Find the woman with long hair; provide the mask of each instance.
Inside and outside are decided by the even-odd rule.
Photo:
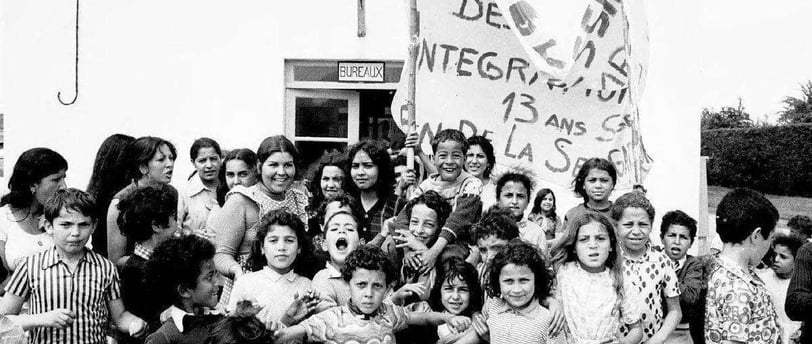
[[[95,199],[100,219],[106,219],[109,205],[114,195],[128,185],[124,162],[126,147],[136,139],[132,136],[121,134],[113,134],[103,141],[96,155],[92,173],[86,190]],[[107,221],[99,221],[92,235],[93,250],[107,257]]]

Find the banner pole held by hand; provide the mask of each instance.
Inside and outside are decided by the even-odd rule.
[[[409,49],[409,68],[408,91],[407,101],[408,113],[409,131],[408,135],[415,131],[416,123],[416,108],[415,104],[416,92],[416,75],[419,39],[419,13],[417,9],[417,0],[410,0],[409,25],[410,40]],[[414,148],[407,148],[407,169],[414,170]]]

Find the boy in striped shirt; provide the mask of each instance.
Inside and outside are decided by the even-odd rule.
[[[41,253],[27,257],[17,268],[5,290],[6,294],[0,302],[0,313],[16,315],[11,318],[26,330],[31,330],[31,343],[66,343],[77,344],[106,342],[108,315],[119,329],[137,337],[144,336],[147,324],[141,319],[125,311],[120,295],[119,277],[114,264],[105,258],[85,248],[98,220],[94,199],[88,194],[75,188],[58,191],[44,206],[45,228],[47,233],[53,237],[55,246]],[[24,301],[30,301],[30,314],[19,314]]]

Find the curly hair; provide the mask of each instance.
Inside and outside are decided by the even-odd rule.
[[[346,259],[344,268],[341,271],[344,281],[349,282],[352,278],[354,272],[359,269],[364,269],[372,271],[380,271],[384,273],[387,285],[390,285],[398,280],[398,272],[386,253],[378,247],[367,245],[361,245],[349,254]]]
[[[251,247],[248,263],[251,271],[258,271],[269,265],[262,251],[265,239],[268,234],[274,226],[285,226],[291,228],[296,235],[299,252],[293,263],[293,270],[298,273],[306,269],[306,265],[304,257],[309,257],[311,252],[310,245],[305,229],[305,225],[299,217],[282,209],[276,209],[268,212],[262,216],[257,225],[257,233]]]
[[[496,254],[492,263],[488,270],[488,274],[489,278],[487,288],[487,292],[490,297],[498,297],[501,295],[500,282],[500,277],[503,268],[509,264],[513,264],[517,266],[527,266],[532,272],[535,277],[535,283],[534,298],[542,300],[551,295],[553,281],[553,277],[548,269],[540,251],[534,246],[519,239],[514,239],[508,245],[506,249]]]
[[[472,226],[471,230],[473,234],[473,238],[474,242],[481,239],[485,239],[490,236],[494,236],[499,239],[507,240],[511,240],[519,237],[519,230],[515,220],[512,216],[509,210],[498,208],[493,208],[486,213],[477,223]]]
[[[470,296],[468,307],[459,315],[470,316],[475,312],[480,312],[483,302],[483,292],[478,279],[478,275],[475,267],[461,259],[454,257],[448,259],[441,261],[438,267],[434,283],[428,299],[428,303],[433,310],[439,312],[443,312],[444,308],[442,304],[442,286],[445,281],[451,282],[458,279],[464,282],[468,287]]]
[[[757,228],[761,228],[761,235],[766,239],[775,228],[779,215],[777,210],[773,204],[759,192],[745,188],[737,188],[725,195],[717,207],[716,218],[717,231],[723,243],[741,243]]]
[[[697,230],[697,221],[687,214],[680,210],[676,210],[674,211],[670,211],[663,215],[661,222],[660,233],[660,238],[663,239],[665,235],[668,230],[672,225],[676,225],[686,227],[689,231],[691,242],[693,242],[696,236]]]
[[[785,235],[776,235],[773,241],[772,246],[774,248],[779,245],[788,248],[794,257],[796,257],[797,253],[800,248],[805,242],[799,237],[794,235]]]
[[[596,169],[606,171],[612,179],[612,183],[614,186],[617,182],[617,170],[613,163],[603,158],[590,158],[582,165],[573,181],[574,189],[576,195],[581,197],[586,203],[588,200],[588,196],[584,187],[586,178],[591,170]]]
[[[58,190],[44,205],[43,212],[45,220],[52,223],[54,219],[58,217],[60,213],[63,209],[74,211],[91,218],[94,222],[98,222],[98,216],[96,204],[92,196],[86,192],[75,188]]]
[[[469,149],[468,141],[460,130],[454,129],[443,129],[434,136],[431,141],[431,146],[434,153],[436,154],[439,144],[447,141],[451,141],[458,142],[461,146],[463,153],[467,153],[468,147]]]
[[[808,236],[812,236],[812,220],[807,216],[800,215],[796,215],[788,220],[787,225],[789,228],[797,231],[804,235]]]
[[[249,301],[244,300],[238,302],[234,313],[219,320],[213,325],[210,335],[203,344],[257,344],[272,343],[273,331],[268,331],[264,324],[256,316],[260,310]]]
[[[611,216],[614,221],[619,221],[623,215],[623,212],[628,208],[639,208],[645,210],[648,216],[649,220],[653,222],[656,213],[654,207],[644,194],[632,191],[634,192],[629,192],[619,197],[613,204],[611,208]]]
[[[375,185],[376,193],[379,199],[384,200],[389,198],[393,192],[393,186],[395,181],[394,170],[390,156],[387,151],[386,145],[379,141],[368,139],[357,143],[351,147],[348,153],[348,162],[345,166],[345,176],[351,176],[352,166],[352,162],[357,154],[362,150],[368,155],[372,162],[378,169],[378,177]],[[353,181],[345,185],[345,191],[358,198],[361,192]]]
[[[59,171],[68,169],[68,163],[59,153],[47,148],[32,148],[22,153],[15,164],[10,178],[8,183],[9,193],[3,196],[0,200],[0,206],[9,204],[12,208],[21,209],[27,209],[34,201],[34,196],[30,189],[32,185],[40,183],[42,179],[52,174],[58,173]]]
[[[539,218],[543,215],[549,218],[555,222],[558,220],[558,216],[556,213],[556,197],[554,193],[551,189],[547,188],[543,188],[538,191],[534,199],[533,206],[531,209],[531,220],[534,218]],[[541,204],[543,200],[547,195],[552,195],[553,199],[553,204],[551,210],[546,214],[542,214]]]
[[[170,219],[176,217],[177,213],[178,191],[170,185],[156,184],[152,186],[140,187],[121,200],[118,206],[120,211],[117,222],[122,234],[135,242],[141,242],[150,239],[154,233],[153,226],[164,228],[169,226]]]
[[[468,149],[473,146],[479,146],[485,155],[487,159],[488,163],[486,167],[483,172],[483,177],[490,178],[493,168],[496,162],[493,145],[488,139],[483,136],[472,136],[467,139]]]
[[[207,240],[194,235],[190,235],[179,238],[172,238],[158,245],[146,265],[146,275],[149,282],[149,291],[154,297],[160,310],[173,305],[180,307],[182,299],[178,291],[178,287],[195,288],[203,266],[206,262],[213,259],[215,252],[215,248],[211,242]]]
[[[318,168],[310,183],[310,190],[313,195],[312,204],[319,205],[325,198],[321,188],[321,180],[325,168],[331,166],[339,168],[345,175],[341,187],[343,190],[347,178],[345,164],[346,166],[346,155],[342,153],[325,153],[320,159]]]
[[[435,238],[432,239],[432,243],[436,239],[452,211],[452,207],[440,194],[433,190],[429,190],[408,202],[404,207],[403,212],[411,217],[412,208],[419,204],[423,204],[436,213],[437,217],[437,229],[435,233]]]

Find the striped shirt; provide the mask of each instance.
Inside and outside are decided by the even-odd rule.
[[[490,332],[490,343],[495,344],[520,344],[554,343],[560,339],[551,340],[548,336],[549,329],[552,318],[550,311],[540,305],[538,301],[534,299],[530,304],[521,309],[513,309],[502,298],[488,298],[482,310],[482,314],[485,318]]]
[[[41,327],[31,330],[31,343],[69,343],[73,344],[94,343],[106,343],[106,336],[108,320],[108,302],[120,298],[119,276],[113,263],[91,250],[85,249],[85,255],[79,262],[74,272],[70,271],[67,265],[60,258],[55,247],[37,254],[27,257],[18,266],[5,290],[10,293],[30,301],[30,314],[43,313],[62,308],[75,312],[76,317],[71,326],[63,329]]]

